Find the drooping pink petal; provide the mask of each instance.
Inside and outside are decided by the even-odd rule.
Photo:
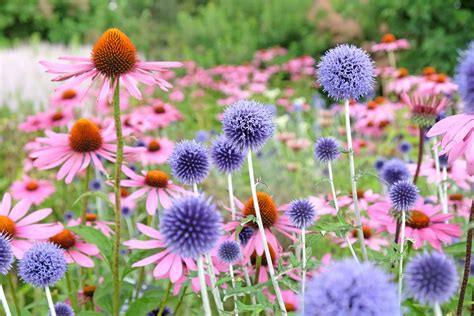
[[[52,209],[50,208],[46,208],[48,209],[42,209],[32,213],[25,217],[23,219],[16,223],[17,228],[18,227],[27,225],[38,222],[50,215],[52,213]]]
[[[164,277],[162,276],[168,275],[171,268],[171,266],[176,256],[176,255],[170,253],[160,261],[155,268],[153,272],[153,276],[157,278]]]
[[[77,264],[81,266],[86,268],[90,268],[94,267],[94,262],[92,259],[85,255],[79,252],[72,249],[69,249],[68,252],[69,254]]]

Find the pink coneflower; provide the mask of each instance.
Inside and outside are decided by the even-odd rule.
[[[162,128],[166,127],[172,123],[182,120],[183,116],[176,108],[169,104],[165,103],[158,99],[157,99],[152,102],[152,107],[140,108],[142,115],[145,117],[152,129]]]
[[[383,200],[383,197],[379,194],[373,192],[373,190],[369,190],[365,191],[358,188],[357,193],[357,194],[359,206],[360,209],[365,210],[369,207],[369,205],[379,201]],[[338,199],[338,203],[341,208],[347,206],[349,206],[353,211],[353,201],[352,196],[340,196]]]
[[[461,114],[450,116],[438,122],[428,131],[427,136],[432,137],[442,135],[442,138],[440,143],[442,149],[440,155],[446,154],[448,157],[448,163],[451,164],[459,157],[464,154],[467,162],[467,171],[470,176],[474,176],[474,149],[474,136],[472,132],[474,127],[474,115],[470,114],[465,114]]]
[[[129,240],[123,243],[131,249],[162,249],[155,254],[136,262],[131,266],[136,267],[140,267],[152,264],[157,264],[153,272],[153,276],[158,279],[169,279],[173,284],[180,280],[184,276],[186,271],[196,271],[197,267],[193,259],[189,258],[185,258],[175,254],[166,248],[163,238],[160,232],[148,226],[138,223],[137,226],[138,230],[143,234],[151,238],[151,240]]]
[[[389,33],[388,33],[384,35],[383,36],[380,43],[375,43],[377,44],[372,45],[371,50],[372,52],[376,52],[385,51],[383,52],[394,51],[404,49],[409,49],[410,47],[408,40],[404,39],[397,39],[393,34]]]
[[[28,116],[25,121],[20,124],[19,128],[26,132],[32,132],[45,129],[51,129],[55,127],[61,127],[66,126],[73,117],[73,111],[70,109],[63,109],[65,110],[56,109],[38,113],[32,116]]]
[[[95,245],[84,242],[80,237],[75,234],[69,229],[66,228],[61,231],[48,239],[52,243],[56,244],[64,250],[64,256],[67,263],[77,263],[80,267],[90,268],[94,267],[94,261],[88,256],[100,256],[100,251]],[[78,224],[70,223],[69,227],[77,226]]]
[[[75,123],[70,130],[69,134],[57,133],[50,131],[46,131],[46,138],[37,138],[37,142],[43,144],[44,146],[30,154],[30,157],[35,158],[34,166],[41,170],[50,169],[62,165],[57,174],[57,179],[60,180],[64,178],[66,183],[71,183],[75,175],[88,167],[91,161],[97,169],[104,173],[107,173],[100,159],[101,158],[114,162],[116,148],[115,139],[114,126],[110,125],[104,130],[99,129],[99,127],[90,120],[82,118]],[[125,158],[143,150],[138,148],[124,147]]]
[[[20,200],[24,199],[29,200],[32,204],[37,205],[41,204],[44,200],[50,196],[55,192],[55,188],[53,184],[49,181],[45,180],[38,180],[32,179],[25,175],[21,181],[15,181],[12,185],[10,190],[12,195],[14,199]]]
[[[411,76],[406,68],[400,68],[393,73],[393,80],[388,83],[387,88],[387,92],[394,92],[398,94],[409,91],[418,84],[424,80],[422,77],[415,76]]]
[[[9,193],[4,193],[0,207],[0,232],[8,236],[11,240],[12,251],[17,259],[21,259],[25,251],[30,248],[34,240],[40,240],[51,237],[62,230],[62,225],[58,224],[38,224],[38,222],[49,216],[52,212],[51,208],[38,210],[27,215],[32,202],[23,199],[12,208],[11,197]]]
[[[101,82],[97,103],[101,105],[111,101],[118,81],[124,86],[131,95],[140,100],[142,95],[137,86],[138,81],[148,85],[157,85],[163,90],[167,91],[172,85],[162,78],[160,74],[170,68],[180,67],[182,64],[178,62],[143,62],[138,59],[136,49],[134,45],[126,35],[117,28],[110,28],[97,41],[92,50],[90,57],[67,56],[59,58],[63,60],[74,62],[73,64],[60,64],[44,61],[39,62],[45,67],[47,72],[59,75],[52,80],[55,81],[62,81],[72,79],[59,88],[65,90],[73,88],[85,81],[89,79]],[[157,71],[159,75],[154,74]]]
[[[86,216],[86,226],[88,226],[93,227],[102,232],[105,236],[109,237],[113,234],[113,230],[108,226],[115,224],[112,222],[102,221],[98,220],[98,215],[93,213],[87,213]],[[82,220],[81,218],[76,218],[78,219],[73,219],[69,221],[68,226],[70,227],[77,226],[81,224]]]
[[[51,105],[56,108],[72,108],[80,104],[86,92],[85,90],[76,88],[77,87],[73,87],[67,90],[62,89],[55,91],[51,99]]]
[[[407,212],[407,219],[405,231],[405,237],[414,239],[414,249],[422,248],[424,240],[437,250],[442,251],[442,243],[451,244],[455,238],[461,237],[461,230],[458,224],[447,224],[444,222],[454,216],[451,214],[444,214],[440,213],[441,209],[440,205],[434,205],[426,203],[420,198],[412,210]],[[369,216],[391,234],[395,233],[397,224],[395,219],[390,213],[391,206],[389,202],[381,202],[371,205],[368,210]]]
[[[304,150],[308,148],[311,144],[311,141],[305,138],[299,138],[297,139],[291,139],[286,142],[286,144],[291,150],[296,151]]]
[[[412,120],[418,125],[423,127],[430,126],[434,123],[439,113],[445,109],[449,105],[450,101],[446,96],[437,94],[438,95],[431,95],[417,91],[410,94],[403,92],[401,95],[401,100],[410,107]]]
[[[121,181],[121,185],[124,187],[135,187],[140,188],[126,199],[133,200],[137,199],[147,193],[146,208],[149,215],[155,215],[159,203],[165,209],[171,205],[172,198],[178,197],[184,194],[189,194],[186,190],[174,184],[166,173],[160,170],[155,170],[143,171],[141,176],[130,169],[124,166],[123,171],[130,179]]]
[[[160,138],[148,137],[144,139],[144,146],[147,150],[140,155],[141,162],[144,165],[163,164],[167,162],[170,155],[174,148],[174,143],[170,140],[164,137]]]
[[[272,230],[274,229],[295,242],[296,238],[290,234],[295,233],[299,234],[301,231],[293,226],[287,216],[279,213],[284,211],[287,209],[288,205],[277,207],[271,196],[264,192],[257,192],[257,197],[260,209],[263,225],[265,229],[265,234],[269,245],[275,252],[279,252],[282,248]],[[240,219],[251,215],[256,216],[252,196],[245,204],[236,198],[235,201],[236,206],[242,211],[241,215],[237,217],[237,221],[231,221],[224,225],[224,229],[228,231],[232,231],[232,238],[235,238],[236,229],[241,225]],[[264,248],[262,242],[262,238],[258,229],[256,223],[250,223],[249,226],[254,228],[254,232],[248,241],[244,246],[243,251],[243,255],[248,259],[255,251],[258,256],[263,256]]]
[[[425,80],[419,83],[417,90],[422,93],[427,94],[435,95],[439,94],[443,94],[450,95],[454,93],[458,90],[458,85],[450,81],[447,75],[443,74],[434,74],[429,76],[425,76]]]

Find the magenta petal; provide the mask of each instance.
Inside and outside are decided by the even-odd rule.
[[[0,208],[0,215],[6,216],[10,210],[11,206],[11,197],[10,193],[5,193],[3,197],[2,202]]]
[[[161,252],[145,258],[133,264],[132,267],[139,267],[154,263],[161,259],[164,256],[168,254],[168,251],[164,251],[162,252]]]
[[[183,267],[181,258],[179,256],[175,256],[173,263],[170,270],[170,280],[173,284],[174,283],[182,276]]]
[[[83,267],[90,268],[94,267],[94,262],[92,259],[85,255],[79,252],[72,249],[69,249],[68,252],[69,254],[77,264]]]
[[[140,223],[137,223],[137,226],[138,230],[147,236],[153,238],[157,239],[161,239],[161,234],[155,229]]]
[[[100,254],[100,250],[95,245],[86,243],[76,242],[75,247],[76,248],[80,251],[83,252],[88,255],[95,256]]]
[[[35,223],[40,221],[48,216],[52,211],[53,210],[49,208],[47,209],[42,209],[32,213],[29,215],[25,217],[16,224],[18,228],[18,226],[23,226]]]
[[[153,276],[157,278],[163,277],[164,276],[168,274],[171,268],[171,266],[176,256],[175,254],[169,253],[168,255],[161,260],[155,268],[153,272]]]
[[[16,204],[10,212],[8,216],[15,222],[23,217],[28,211],[31,206],[31,202],[27,200],[22,200]]]

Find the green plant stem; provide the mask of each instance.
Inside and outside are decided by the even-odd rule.
[[[85,195],[83,199],[83,203],[81,217],[81,224],[84,225],[86,224],[87,210],[88,203],[89,199],[89,195]],[[89,185],[91,172],[91,168],[89,165],[86,169],[85,179],[84,180],[84,184],[83,193],[85,193],[89,191]]]
[[[114,236],[115,238],[113,248],[113,265],[112,269],[113,285],[113,313],[115,316],[119,316],[120,306],[120,288],[119,265],[119,258],[121,231],[121,203],[120,184],[123,155],[123,140],[121,119],[120,106],[119,79],[116,77],[117,83],[115,90],[113,102],[115,127],[117,142],[117,151],[115,167],[114,192],[115,194],[115,232]]]
[[[258,284],[259,283],[258,281],[261,267],[262,257],[263,256],[256,255],[255,271],[254,284]]]
[[[70,300],[73,308],[76,312],[78,310],[77,299],[72,290],[72,284],[70,275],[71,271],[69,268],[65,276],[68,294]]]
[[[166,303],[169,297],[170,292],[172,284],[169,280],[166,292],[162,302],[161,305],[160,309],[157,316],[162,316],[163,313],[165,308]]]
[[[137,282],[136,289],[135,300],[137,300],[139,296],[140,291],[143,283],[145,273],[144,268],[145,267],[141,267],[139,273],[139,277]]]
[[[9,290],[10,288],[10,294],[12,297],[12,298],[17,316],[21,316],[21,312],[19,304],[17,295],[15,289],[13,277],[12,273],[8,273],[7,279]]]
[[[181,296],[180,294],[179,300],[174,310],[174,314],[179,316],[178,311],[180,308],[184,300],[184,298],[186,294],[187,286],[185,286],[182,291]]]

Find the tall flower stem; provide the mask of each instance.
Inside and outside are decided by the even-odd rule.
[[[0,284],[0,299],[2,303],[3,308],[5,312],[6,316],[11,316],[11,312],[9,308],[9,307],[4,291],[2,284]]]
[[[335,188],[333,175],[332,166],[331,162],[328,162],[328,166],[329,180],[334,203],[334,206],[336,210],[336,213],[339,213],[339,207],[337,199],[337,196]],[[345,241],[347,244],[352,256],[357,263],[359,263],[359,260],[356,254],[348,237],[346,233],[344,236]]]
[[[157,316],[162,316],[163,313],[165,309],[166,303],[169,297],[170,292],[172,284],[170,280],[168,283],[168,285],[165,294],[165,295],[162,302]]]
[[[392,68],[396,69],[397,68],[396,65],[396,59],[395,55],[393,51],[389,51],[387,52],[388,56],[389,64]]]
[[[235,289],[236,285],[235,277],[234,272],[233,266],[231,263],[229,266],[229,273],[231,278],[232,288]],[[233,295],[234,305],[234,315],[237,316],[238,316],[237,301],[237,295]]]
[[[182,305],[184,298],[186,295],[187,286],[184,286],[184,287],[180,296],[177,304],[174,310],[175,315],[179,315],[178,312],[178,311]]]
[[[418,152],[418,156],[416,169],[413,181],[414,184],[416,185],[419,175],[423,158],[424,140],[424,131],[422,127],[420,127],[419,129],[419,133]]]
[[[75,294],[73,293],[72,288],[71,278],[70,275],[70,271],[72,270],[68,269],[65,275],[68,294],[70,301],[74,310],[77,310],[77,298]]]
[[[256,215],[256,219],[259,230],[264,248],[265,255],[266,257],[268,270],[279,306],[283,315],[287,315],[285,304],[283,300],[279,285],[276,279],[272,260],[266,237],[259,206],[257,194],[256,190],[256,186],[253,167],[252,155],[252,151],[250,149],[247,154],[250,183],[252,193],[252,197],[255,211]]]
[[[470,271],[471,258],[472,248],[472,242],[474,229],[472,226],[474,222],[474,201],[473,199],[471,206],[470,214],[469,219],[469,226],[467,234],[466,248],[463,277],[459,297],[456,314],[457,316],[461,316],[466,292],[469,279]]]
[[[205,274],[203,266],[203,261],[202,256],[199,256],[197,260],[198,272],[201,293],[203,304],[203,308],[206,316],[211,316],[211,310],[207,290],[205,278]]]
[[[306,255],[306,247],[305,236],[306,232],[304,226],[301,230],[301,238],[302,258],[302,269],[301,294],[301,303],[302,301],[301,308],[301,315],[305,315],[305,306],[304,302],[305,298],[306,276],[306,260],[307,262]]]
[[[252,286],[252,284],[248,271],[247,265],[244,265],[243,267],[244,277],[248,288]],[[250,295],[251,301],[254,306],[256,303],[255,295]]]
[[[348,152],[350,168],[350,173],[352,190],[352,194],[354,209],[355,217],[358,233],[358,237],[361,248],[362,254],[364,261],[368,260],[364,237],[361,220],[360,213],[358,206],[357,187],[357,181],[355,173],[354,153],[353,150],[351,129],[349,100],[347,98],[344,102],[345,110],[345,124],[346,134],[348,146]]]
[[[399,282],[398,287],[399,303],[401,307],[402,298],[402,294],[403,274],[403,268],[404,248],[405,232],[406,216],[405,211],[402,211],[401,218],[401,229],[400,250],[399,271]]]
[[[119,316],[120,304],[120,288],[119,265],[119,258],[121,231],[121,203],[120,184],[122,168],[123,154],[123,140],[120,107],[119,81],[117,77],[117,84],[115,89],[113,102],[115,127],[117,142],[117,154],[115,166],[114,192],[115,194],[115,229],[113,251],[113,265],[112,269],[113,285],[113,311],[115,316]]]
[[[84,225],[86,224],[87,212],[87,208],[89,199],[88,195],[85,195],[83,199],[83,203],[81,215],[81,224]],[[91,168],[89,165],[86,169],[86,172],[84,182],[84,188],[82,193],[85,193],[89,191],[89,185],[91,172]]]
[[[442,316],[442,311],[440,306],[437,302],[436,305],[435,303],[433,307],[434,311],[434,315],[437,316]]]
[[[56,316],[56,313],[53,301],[50,290],[48,286],[46,286],[45,289],[47,299],[50,311],[50,315],[52,316]]]
[[[439,156],[438,147],[435,145],[433,148],[433,153],[435,165],[436,177],[436,181],[438,188],[439,194],[439,198],[442,204],[442,210],[444,214],[447,214],[448,212],[447,196],[444,183],[442,182],[441,175]]]
[[[219,287],[215,284],[217,283],[212,262],[211,256],[208,252],[208,254],[206,254],[207,268],[211,283],[213,296],[214,296],[214,299],[216,306],[219,310],[219,312],[223,312],[223,306],[220,294]]]
[[[10,291],[10,294],[12,298],[14,305],[16,313],[19,316],[21,316],[22,313],[21,312],[16,290],[16,286],[14,286],[13,274],[11,273],[10,272],[7,276],[7,280]]]
[[[236,211],[234,197],[233,187],[232,174],[230,173],[228,174],[227,175],[228,189],[230,208],[231,206],[231,215],[232,221],[235,221],[236,217]]]

